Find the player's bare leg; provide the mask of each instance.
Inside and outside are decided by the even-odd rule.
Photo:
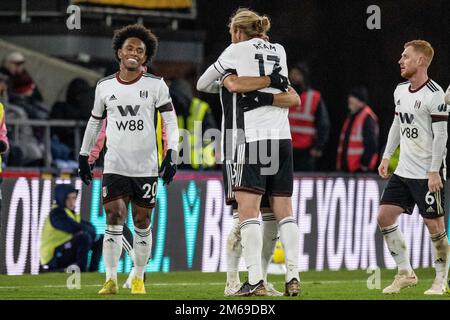
[[[293,216],[291,197],[271,197],[272,208],[275,216],[278,222],[280,235],[280,240],[283,246],[285,253],[286,274],[285,277],[285,296],[296,296],[300,294],[300,279],[298,269],[299,236],[298,226]]]
[[[107,224],[103,244],[103,256],[106,272],[106,281],[99,293],[100,294],[115,294],[118,292],[117,275],[117,268],[122,251],[122,239],[123,225],[127,215],[127,204],[129,200],[127,196],[126,198],[114,200],[104,204],[104,208],[107,216]]]
[[[447,235],[445,228],[445,224],[444,217],[440,217],[435,219],[430,219],[424,218],[424,222],[428,229],[432,243],[433,255],[435,259],[435,264],[436,276],[431,288],[423,292],[427,295],[442,295],[448,291],[447,283],[449,263],[449,247]]]
[[[397,223],[398,218],[404,211],[404,209],[395,205],[382,204],[379,208],[379,212],[377,218],[378,224],[382,233],[386,244],[398,268],[398,272],[392,284],[382,290],[384,294],[392,294],[399,293],[401,289],[417,285],[418,279],[411,266],[406,245],[406,243]]]
[[[145,269],[151,254],[152,239],[151,224],[150,226],[151,209],[142,207],[132,202],[132,208],[133,220],[135,228],[135,234],[133,247],[135,256],[135,276],[132,281],[131,288],[131,294],[146,294],[144,283],[144,275]]]
[[[242,286],[237,295],[248,296],[255,295],[259,296],[266,295],[266,290],[264,286],[261,263],[262,241],[262,234],[259,220],[258,219],[261,195],[251,193],[242,191],[236,191],[235,196],[238,203],[242,249],[244,258],[248,272],[248,281]]]

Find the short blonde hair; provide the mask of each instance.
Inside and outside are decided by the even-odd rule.
[[[271,25],[269,17],[265,15],[261,16],[255,12],[246,8],[240,8],[230,17],[229,28],[238,28],[246,34],[249,38],[258,37],[264,37],[270,29]]]
[[[430,43],[424,40],[414,40],[406,43],[405,43],[404,47],[405,49],[410,46],[412,46],[415,51],[421,53],[425,56],[427,60],[428,66],[430,65],[433,59],[434,55],[434,50]]]

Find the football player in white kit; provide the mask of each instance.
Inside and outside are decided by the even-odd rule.
[[[106,139],[107,151],[105,155],[102,186],[103,205],[107,216],[107,223],[103,245],[103,254],[106,273],[106,282],[98,294],[114,294],[118,293],[117,268],[122,250],[122,239],[123,225],[128,213],[128,205],[131,201],[135,235],[133,242],[135,269],[135,276],[131,284],[131,294],[145,294],[143,277],[150,254],[152,242],[152,236],[150,220],[151,210],[155,204],[158,176],[161,171],[164,184],[170,183],[176,172],[176,157],[179,135],[176,116],[172,104],[168,88],[163,79],[142,71],[142,67],[155,55],[158,42],[153,33],[141,25],[130,25],[116,31],[113,40],[113,47],[116,57],[120,64],[120,71],[97,82],[94,106],[84,136],[79,158],[79,174],[84,183],[89,184],[92,179],[91,170],[88,161],[88,156],[101,129],[102,119],[107,118]],[[167,152],[159,171],[155,126],[155,114],[158,109],[167,129]]]
[[[300,104],[300,99],[296,91],[289,87],[287,78],[279,74],[281,67],[268,76],[258,77],[238,77],[232,71],[223,75],[213,63],[200,77],[197,84],[197,90],[206,92],[219,94],[222,107],[222,133],[221,150],[223,178],[226,200],[226,204],[233,207],[233,226],[228,236],[227,243],[227,277],[224,296],[233,296],[237,294],[242,286],[239,276],[239,263],[242,255],[242,251],[237,204],[232,186],[236,177],[236,168],[233,160],[240,129],[241,134],[244,130],[243,121],[244,113],[267,104],[287,108]],[[279,296],[284,295],[275,289],[274,285],[267,281],[267,270],[273,254],[278,238],[278,224],[271,210],[268,195],[264,194],[261,201],[263,244],[262,253],[262,264],[263,276],[268,296]],[[263,93],[254,91],[267,87],[277,88],[283,91],[289,89],[288,91],[267,96]],[[273,99],[272,103],[264,101],[265,98]],[[216,81],[216,78],[222,76],[220,81]]]
[[[446,176],[446,155],[448,108],[445,102],[445,94],[441,87],[428,77],[427,70],[433,58],[434,51],[429,42],[422,40],[415,40],[406,43],[399,64],[402,77],[409,80],[398,85],[394,92],[395,114],[393,123],[389,132],[386,148],[378,169],[380,176],[387,179],[389,159],[400,144],[400,156],[397,168],[388,183],[382,195],[378,216],[378,224],[382,232],[387,246],[398,267],[398,272],[392,284],[385,288],[382,293],[389,294],[399,293],[401,289],[416,285],[418,280],[411,266],[405,241],[397,223],[398,217],[403,213],[411,214],[415,204],[417,205],[431,238],[436,274],[435,279],[430,289],[425,291],[425,295],[441,295],[447,291],[449,248],[444,219],[444,184]]]
[[[293,218],[291,199],[293,182],[292,149],[288,117],[288,109],[273,106],[273,94],[282,91],[266,85],[260,90],[254,100],[259,101],[263,100],[262,106],[245,112],[242,122],[246,139],[236,147],[236,178],[232,187],[238,204],[241,240],[243,253],[249,275],[248,281],[244,283],[237,295],[265,295],[266,291],[261,261],[262,237],[258,218],[261,198],[266,192],[269,196],[274,215],[278,222],[281,241],[284,245],[287,266],[285,294],[294,296],[299,294],[300,288],[298,269],[298,226]],[[224,51],[213,66],[217,72],[217,77],[223,76],[231,71],[241,77],[263,77],[271,74],[281,66],[280,74],[287,76],[286,54],[282,45],[270,43],[265,37],[271,25],[268,17],[259,15],[247,9],[240,9],[232,16],[229,27],[233,43]],[[256,150],[263,145],[273,147],[268,156],[279,161],[276,173],[265,175],[260,173],[268,167],[267,163],[263,164]],[[257,163],[251,162],[256,155]],[[255,150],[256,154],[248,151]]]

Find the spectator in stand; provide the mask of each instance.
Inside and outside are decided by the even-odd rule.
[[[66,94],[66,101],[62,102],[60,101],[55,103],[50,114],[50,119],[73,120],[88,120],[90,116],[91,111],[94,100],[94,90],[84,78],[75,78],[69,83]],[[78,168],[78,163],[74,159],[76,158],[74,149],[75,145],[74,130],[69,130],[64,127],[56,127],[51,130],[52,139],[51,139],[52,157],[56,166],[62,168]],[[84,127],[79,129],[83,133]]]
[[[14,131],[11,131],[9,135],[10,141],[9,149],[5,157],[4,162],[9,166],[17,167],[31,165],[42,162],[43,156],[43,152],[39,145],[39,143],[34,135],[33,130],[30,126],[20,125],[18,132],[18,137],[14,136]],[[10,103],[8,93],[8,85],[9,79],[6,74],[0,73],[0,103],[3,104],[4,116],[10,120],[28,120],[28,116],[22,107]]]
[[[352,88],[348,95],[348,106],[350,113],[345,121],[341,131],[337,155],[337,170],[351,173],[360,172],[366,172],[373,171],[376,167],[378,156],[378,148],[379,126],[377,117],[368,104],[368,91],[363,85],[359,85]]]
[[[18,105],[26,111],[30,119],[48,119],[48,109],[42,102],[42,96],[32,78],[28,72],[24,67],[25,62],[25,58],[21,52],[12,52],[6,56],[3,65],[0,69],[0,73],[6,74],[9,78],[9,99],[11,103]]]
[[[302,102],[300,106],[291,107],[289,111],[289,119],[291,130],[293,149],[294,171],[312,171],[316,170],[316,162],[322,155],[329,136],[330,124],[328,112],[320,92],[311,88],[309,82],[309,73],[308,66],[303,63],[295,65],[289,72],[289,77],[291,85],[300,96]]]

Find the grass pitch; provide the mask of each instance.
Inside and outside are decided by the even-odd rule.
[[[177,272],[168,273],[148,273],[146,284],[147,295],[131,295],[130,290],[121,288],[126,279],[126,274],[119,274],[119,294],[112,296],[101,296],[97,294],[104,280],[104,274],[94,273],[85,273],[81,275],[81,289],[68,289],[66,285],[67,280],[70,275],[65,273],[53,273],[37,275],[9,276],[0,274],[0,300],[23,299],[44,300],[110,300],[114,299],[125,300],[192,300],[204,300],[229,299],[250,300],[256,298],[224,298],[223,291],[226,277],[225,273]],[[367,279],[372,275],[362,271],[327,271],[317,272],[313,271],[301,273],[302,293],[300,297],[263,297],[258,299],[268,300],[272,299],[327,300],[400,300],[450,300],[450,295],[438,296],[427,296],[422,293],[431,286],[434,276],[434,268],[415,270],[420,282],[416,287],[404,289],[399,295],[383,295],[380,290],[392,282],[395,272],[394,270],[381,270],[381,289],[375,289],[371,290],[367,288]],[[282,291],[284,287],[284,276],[269,275],[269,281],[273,283],[278,290]],[[244,277],[244,273],[241,273],[241,281]]]

